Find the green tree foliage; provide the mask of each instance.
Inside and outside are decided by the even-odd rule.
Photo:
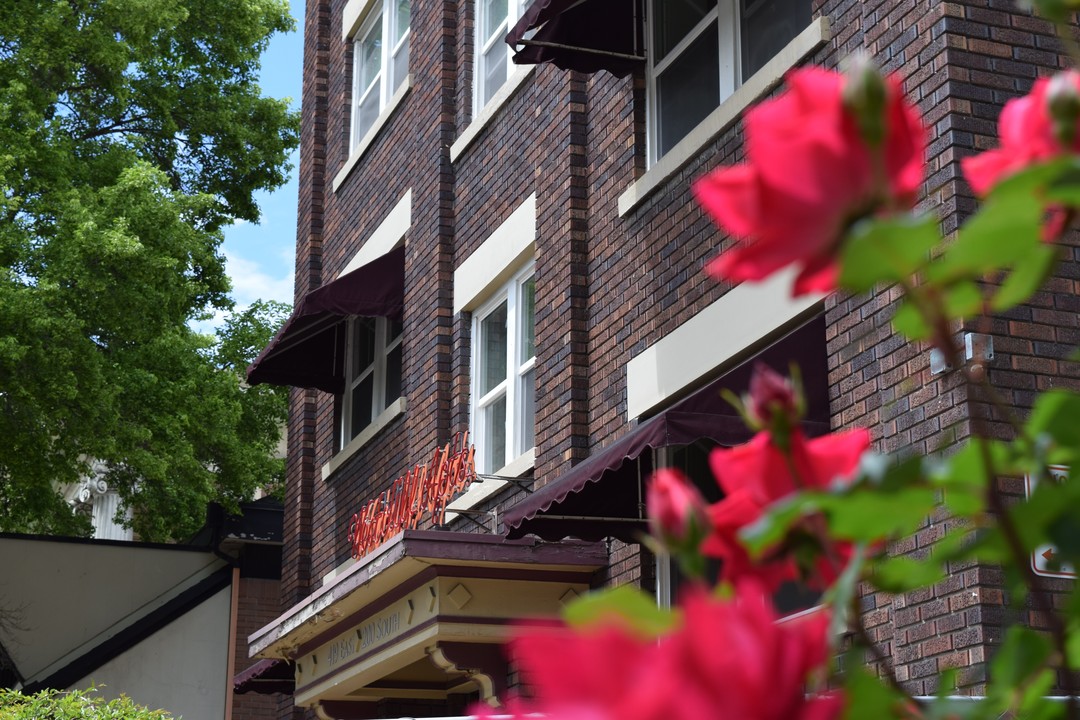
[[[0,720],[41,720],[46,717],[52,720],[81,720],[85,718],[93,718],[101,720],[170,720],[172,716],[163,710],[152,710],[136,704],[126,696],[109,701],[93,694],[93,689],[83,692],[65,692],[53,690],[45,690],[33,695],[23,695],[17,691],[0,689]]]
[[[237,219],[258,220],[254,191],[280,186],[286,178],[288,153],[297,143],[298,118],[285,101],[262,97],[255,78],[270,35],[292,29],[287,0],[9,0],[0,9],[0,530],[85,534],[88,529],[58,498],[57,485],[76,481],[94,459],[109,465],[108,482],[134,510],[134,528],[143,539],[181,538],[199,526],[209,499],[232,505],[278,474],[281,466],[268,455],[276,443],[279,406],[240,386],[241,357],[229,338],[220,344],[191,330],[188,323],[232,306],[220,246],[221,228]],[[267,340],[273,328],[250,326]],[[246,324],[269,317],[254,311]],[[241,315],[231,329],[246,326]]]

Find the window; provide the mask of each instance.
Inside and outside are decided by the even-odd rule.
[[[486,105],[506,81],[513,65],[505,38],[509,30],[518,19],[524,6],[528,5],[528,0],[477,0],[477,31],[475,47],[476,62],[475,67],[476,77],[474,99],[474,114]]]
[[[650,162],[654,162],[664,155],[809,24],[811,19],[811,0],[649,0],[649,56],[648,77]]]
[[[381,4],[362,25],[354,41],[353,97],[351,137],[350,147],[356,147],[389,103],[395,92],[405,81],[408,73],[409,43],[410,0],[376,0]]]
[[[473,314],[473,367],[471,415],[478,473],[493,473],[534,446],[535,384],[535,346],[534,326],[535,292],[534,268],[530,265],[517,274],[488,302]]]
[[[370,424],[402,394],[402,324],[387,318],[357,317],[348,320],[347,349],[346,387],[340,403],[340,446],[344,446]]]

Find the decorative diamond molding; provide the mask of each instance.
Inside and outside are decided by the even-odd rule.
[[[447,594],[448,599],[453,603],[458,610],[462,609],[473,599],[471,594],[464,585],[459,583]]]

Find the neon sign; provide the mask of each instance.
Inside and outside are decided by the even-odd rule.
[[[359,559],[402,530],[416,528],[425,515],[431,517],[437,525],[443,524],[446,506],[454,495],[476,480],[473,446],[468,443],[468,433],[456,435],[453,441],[442,447],[436,447],[429,463],[415,466],[396,480],[391,487],[367,503],[350,521],[349,538],[353,558]]]

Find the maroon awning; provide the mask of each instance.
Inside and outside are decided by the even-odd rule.
[[[618,77],[625,77],[643,66],[644,58],[643,23],[643,0],[535,0],[509,33],[505,41],[514,49],[513,62],[520,64],[534,64],[549,62],[564,70],[574,70],[589,73],[604,69]]]
[[[652,470],[652,450],[708,440],[727,447],[750,440],[752,434],[720,393],[725,388],[739,395],[746,393],[754,363],[763,362],[786,375],[791,361],[799,365],[807,398],[807,416],[802,428],[808,436],[822,435],[830,431],[824,316],[818,316],[729,372],[642,424],[619,440],[585,460],[506,511],[502,516],[509,539],[534,534],[549,541],[571,536],[591,541],[611,537],[634,543],[645,529],[644,484]]]
[[[241,694],[251,692],[262,694],[282,693],[287,694],[292,694],[295,687],[295,676],[292,663],[281,659],[262,659],[234,676],[234,693]]]
[[[344,386],[345,318],[352,316],[402,318],[405,250],[402,246],[308,293],[278,333],[247,370],[247,380],[250,385],[265,383],[306,388],[315,388],[332,393],[340,393]]]

